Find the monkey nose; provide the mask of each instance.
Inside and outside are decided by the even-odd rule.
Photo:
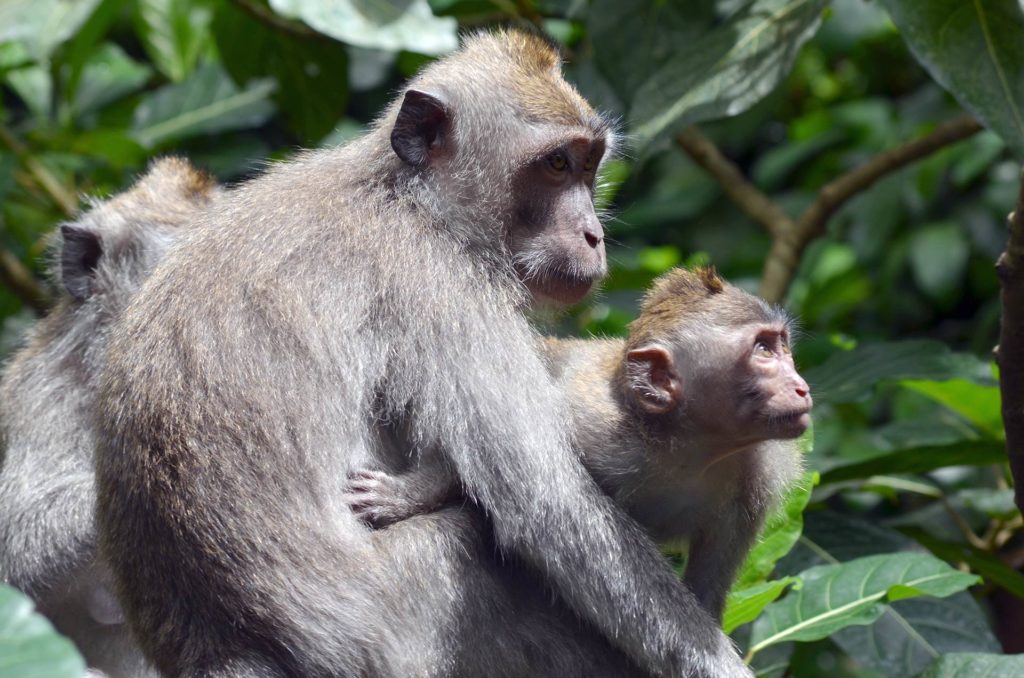
[[[595,218],[592,222],[585,223],[582,228],[583,235],[588,245],[592,248],[597,248],[603,241],[603,229],[600,223]]]

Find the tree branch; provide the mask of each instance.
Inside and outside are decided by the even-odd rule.
[[[284,32],[299,38],[322,40],[332,40],[329,36],[320,33],[300,22],[287,19],[277,14],[271,9],[260,3],[253,0],[234,0],[234,4],[252,17],[271,28]]]
[[[766,263],[759,292],[767,299],[778,301],[783,298],[794,276],[801,255],[811,241],[824,234],[828,221],[835,212],[848,201],[871,186],[882,177],[930,155],[943,148],[973,135],[983,128],[971,115],[964,115],[940,124],[928,134],[898,147],[884,151],[825,185],[819,191],[815,200],[798,219],[795,230],[789,236],[793,250],[785,259]]]
[[[782,207],[745,178],[737,166],[722,154],[715,144],[695,127],[689,127],[676,137],[676,143],[689,154],[692,159],[716,179],[725,193],[748,218],[761,225],[775,238],[795,228],[795,222]]]
[[[1016,505],[1024,511],[1024,174],[1015,209],[1008,218],[1009,235],[1006,248],[997,261],[996,270],[1001,283],[1001,296],[1002,314],[999,344],[996,350],[996,357],[1000,370],[1000,387],[1007,448],[1011,471],[1014,478]]]
[[[964,115],[939,125],[929,134],[901,146],[881,153],[822,187],[811,205],[795,220],[777,203],[746,179],[736,165],[726,158],[714,144],[693,126],[676,136],[676,143],[717,180],[724,192],[748,218],[761,225],[772,235],[773,244],[765,263],[759,293],[765,299],[774,302],[781,301],[790,285],[803,253],[809,243],[824,233],[829,219],[840,207],[884,176],[945,147],[969,137],[981,130],[981,126],[971,115]]]

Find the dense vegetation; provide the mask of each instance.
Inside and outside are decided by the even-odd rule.
[[[612,274],[600,296],[558,321],[556,331],[579,334],[621,334],[648,282],[669,267],[709,261],[734,282],[787,305],[803,322],[797,360],[816,393],[815,427],[806,439],[808,479],[768,527],[731,597],[725,625],[762,674],[887,676],[1024,675],[1024,659],[1000,654],[1024,651],[1024,524],[1014,503],[993,347],[999,342],[1000,284],[993,264],[1006,246],[1006,216],[1015,206],[1024,147],[1024,7],[1016,0],[831,0],[548,0],[405,0],[401,3],[333,0],[8,0],[0,5],[0,304],[0,352],[7,353],[54,293],[42,278],[47,240],[55,224],[77,212],[80,196],[105,195],[122,188],[157,154],[184,153],[226,182],[239,180],[302,146],[338,144],[369,123],[399,83],[431,58],[455,47],[458,31],[509,23],[543,31],[565,48],[569,75],[592,102],[621,119],[626,149],[609,167],[600,199],[610,212]],[[76,662],[13,592],[0,589],[0,676],[76,672]]]

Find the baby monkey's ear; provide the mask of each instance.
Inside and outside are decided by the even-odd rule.
[[[682,401],[682,384],[671,351],[665,347],[658,344],[651,344],[628,351],[626,359],[626,373],[630,389],[643,409],[653,414],[663,414],[674,410]]]
[[[103,252],[102,244],[99,235],[94,231],[72,224],[61,225],[61,281],[68,292],[76,301],[83,301],[92,294],[95,273]]]

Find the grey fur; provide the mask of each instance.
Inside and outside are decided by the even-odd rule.
[[[95,504],[93,404],[111,322],[119,316],[136,289],[168,247],[181,226],[212,199],[215,189],[186,162],[175,159],[159,160],[133,188],[107,201],[94,202],[84,215],[63,227],[64,237],[98,248],[79,260],[70,247],[58,245],[52,273],[59,285],[78,295],[65,294],[54,309],[32,329],[23,348],[14,354],[3,372],[0,388],[0,431],[3,459],[0,471],[0,580],[27,592],[60,630],[73,639],[93,670],[112,676],[138,677],[151,672],[119,616],[121,610],[111,596],[110,577],[105,564],[97,558],[93,513]]]
[[[531,40],[516,35],[474,37],[462,51],[429,67],[411,87],[441,94],[452,113],[450,172],[404,166],[389,144],[398,103],[366,137],[338,149],[308,153],[235,190],[197,221],[134,299],[113,334],[101,386],[97,456],[100,534],[128,614],[148,655],[168,675],[426,676],[476,673],[469,666],[491,665],[488,647],[453,659],[448,646],[464,621],[481,617],[473,581],[462,580],[467,546],[447,531],[395,529],[374,535],[356,518],[342,497],[350,470],[368,467],[397,472],[383,442],[388,421],[404,425],[414,450],[442,448],[469,496],[487,513],[497,546],[535,570],[574,611],[633,659],[660,675],[749,675],[728,641],[670,569],[649,537],[602,493],[571,450],[563,396],[543,364],[524,313],[529,301],[507,244],[517,211],[510,183],[520,151],[566,135],[602,133],[600,122],[546,66],[541,89],[515,78],[533,59]],[[543,112],[561,100],[560,118],[548,119]]]

